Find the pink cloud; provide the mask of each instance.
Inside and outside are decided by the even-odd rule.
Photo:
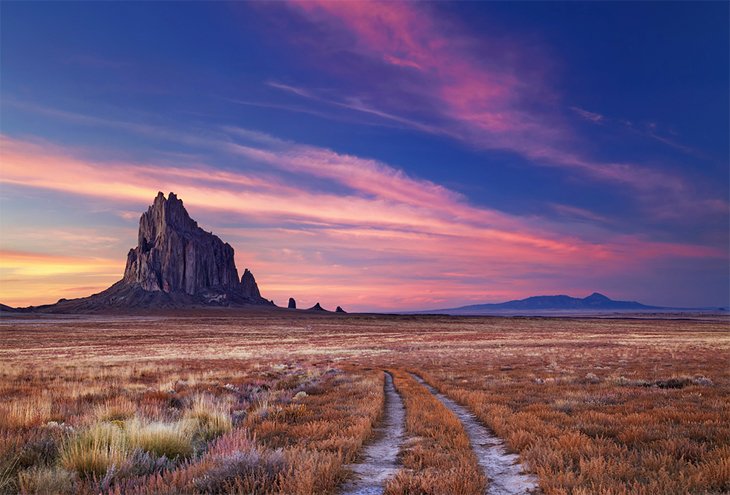
[[[270,172],[257,175],[216,170],[204,165],[186,168],[122,162],[98,162],[84,157],[83,150],[65,148],[46,142],[0,137],[2,165],[0,183],[9,186],[42,189],[119,203],[122,211],[142,210],[159,189],[178,192],[194,218],[229,241],[237,250],[237,265],[253,269],[265,295],[281,302],[293,295],[307,304],[347,305],[351,309],[389,309],[427,307],[436,304],[513,297],[576,286],[575,278],[586,273],[598,278],[632,270],[647,260],[662,258],[727,258],[727,253],[703,246],[652,242],[640,236],[620,236],[593,229],[590,241],[573,228],[571,235],[560,234],[561,226],[471,205],[463,197],[438,184],[410,176],[381,162],[285,141],[267,135],[241,131],[234,134],[248,143],[214,142],[208,145],[269,167]],[[112,282],[121,271],[128,246],[98,246],[98,261],[74,261],[74,270],[64,275],[66,287],[82,287],[97,284],[101,280]],[[50,302],[65,295],[58,279],[48,286],[57,289],[54,300],[39,300],[35,291],[49,273],[32,269],[37,260],[14,255],[12,273],[25,273],[21,280],[0,285],[0,300],[30,303]],[[310,178],[333,182],[346,189],[338,193],[306,186]],[[56,248],[41,242],[28,241],[40,251]],[[284,182],[277,171],[302,179]],[[43,254],[55,260],[64,253],[47,251]],[[0,249],[7,249],[7,239],[0,239]],[[100,277],[89,284],[88,277]]]
[[[506,111],[515,105],[520,93],[519,87],[522,83],[507,71],[488,68],[466,49],[472,42],[459,33],[447,31],[443,23],[437,22],[424,6],[403,2],[291,2],[291,6],[316,22],[327,25],[333,29],[344,28],[343,45],[394,66],[416,69],[422,76],[409,87],[443,103],[446,113],[457,119],[471,121],[494,131],[501,132],[522,127],[522,122]]]
[[[396,56],[392,55],[384,55],[383,60],[393,65],[421,70],[424,68],[416,62],[400,58]]]
[[[571,111],[572,110],[579,116],[584,119],[594,123],[600,123],[606,119],[603,115],[593,112],[588,111],[578,107],[571,107]]]
[[[556,104],[558,98],[544,77],[545,68],[551,61],[541,61],[544,55],[516,40],[492,37],[487,33],[474,34],[434,4],[418,2],[335,2],[326,0],[290,1],[289,8],[327,32],[338,48],[401,70],[395,73],[387,72],[387,91],[376,85],[360,86],[358,99],[367,100],[369,104],[347,105],[353,96],[335,98],[297,87],[300,96],[374,114],[426,132],[447,135],[479,148],[511,150],[528,158],[536,165],[562,168],[577,172],[579,177],[631,188],[633,196],[647,206],[646,213],[654,215],[657,203],[688,204],[699,200],[699,194],[687,186],[684,180],[665,169],[660,170],[630,162],[619,163],[594,159],[585,152],[590,144],[580,140]],[[363,74],[346,73],[342,67],[329,65],[325,62],[321,67],[349,80],[349,87],[357,88]],[[580,117],[596,123],[604,122],[604,116],[575,107],[571,107]]]

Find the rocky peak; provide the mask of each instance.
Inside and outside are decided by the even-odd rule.
[[[597,292],[595,292],[585,298],[584,297],[584,301],[599,302],[603,302],[610,301],[610,299],[606,296]]]
[[[320,304],[318,301],[313,307],[309,308],[310,311],[326,311]]]
[[[232,247],[213,234],[205,231],[189,216],[181,200],[172,191],[166,199],[163,193],[159,192],[153,203],[140,218],[137,246],[129,251],[123,281],[126,285],[137,285],[146,291],[197,295],[214,291],[218,300],[230,299],[228,295],[256,302],[263,301],[251,271],[246,270],[240,281],[234,260],[234,251]]]
[[[296,303],[295,299],[290,297],[288,303],[288,309],[296,309]]]
[[[260,299],[261,297],[257,284],[253,275],[247,267],[242,275],[241,282],[241,290],[244,296],[251,299]]]
[[[153,203],[141,217],[138,236],[138,245],[149,248],[154,244],[157,238],[165,234],[168,229],[172,229],[180,233],[184,232],[188,233],[193,232],[198,228],[197,222],[191,219],[184,207],[182,200],[178,199],[176,195],[171,192],[166,199],[162,192],[159,192]]]

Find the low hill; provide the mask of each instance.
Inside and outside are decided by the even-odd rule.
[[[427,313],[460,315],[499,314],[507,312],[520,312],[531,313],[545,311],[551,312],[610,311],[637,311],[670,309],[656,306],[645,305],[638,302],[613,300],[602,294],[596,292],[584,298],[577,298],[565,295],[534,296],[519,300],[513,300],[508,302],[470,305],[454,308],[440,309],[431,311]]]

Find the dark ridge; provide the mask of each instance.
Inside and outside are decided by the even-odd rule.
[[[577,298],[565,295],[535,296],[524,299],[510,301],[502,303],[469,305],[461,307],[428,311],[428,313],[441,314],[469,314],[473,315],[495,313],[506,311],[587,311],[592,310],[596,311],[635,310],[653,310],[666,309],[661,307],[645,305],[635,301],[625,301],[613,300],[602,294],[596,292],[584,298]]]
[[[3,312],[15,312],[17,311],[16,308],[11,307],[4,304],[0,303],[0,311]]]

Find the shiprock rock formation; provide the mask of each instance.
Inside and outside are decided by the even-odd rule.
[[[146,212],[140,218],[137,246],[129,251],[123,278],[105,291],[86,298],[60,301],[56,304],[38,309],[58,311],[93,311],[108,308],[181,308],[211,306],[274,305],[262,297],[253,275],[247,268],[240,279],[235,265],[233,248],[213,234],[204,230],[189,216],[180,199],[172,191],[166,199],[161,191]]]
[[[294,298],[289,298],[288,305],[288,309],[296,309],[296,302]]]
[[[138,245],[129,251],[123,281],[126,285],[136,285],[146,291],[161,291],[167,293],[181,292],[190,295],[194,295],[209,288],[232,289],[240,289],[243,281],[239,281],[234,261],[234,251],[232,247],[213,234],[206,232],[189,216],[180,199],[172,192],[167,199],[160,192],[146,212],[140,218],[138,238]],[[249,279],[246,284],[251,288]]]
[[[335,312],[338,313],[346,313],[341,306],[337,306]]]

